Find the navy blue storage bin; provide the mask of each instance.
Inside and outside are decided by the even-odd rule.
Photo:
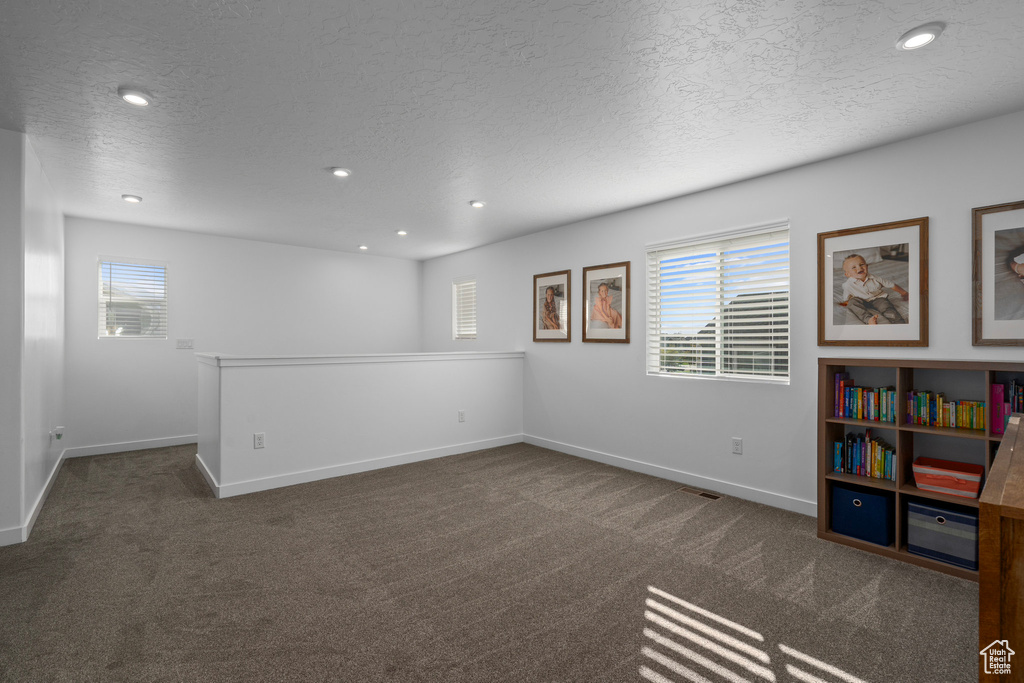
[[[833,532],[884,546],[893,544],[894,530],[894,497],[884,492],[874,492],[837,485],[832,486],[832,507],[831,528]]]
[[[911,553],[938,560],[960,567],[974,570],[978,569],[978,514],[972,511],[957,511],[939,505],[909,502],[908,507],[907,549]]]

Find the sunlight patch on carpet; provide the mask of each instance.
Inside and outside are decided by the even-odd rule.
[[[643,679],[653,683],[702,682],[723,679],[732,683],[773,683],[784,681],[799,681],[803,683],[868,683],[829,663],[781,643],[776,643],[779,653],[774,661],[765,646],[771,644],[761,633],[653,586],[648,586],[648,595],[645,600],[642,654],[645,662],[639,666],[638,674]]]

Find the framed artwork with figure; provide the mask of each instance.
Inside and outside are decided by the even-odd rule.
[[[587,267],[583,268],[583,342],[618,343],[629,343],[629,326],[630,262],[623,262]]]
[[[928,217],[822,233],[818,233],[818,344],[845,346],[928,346]]]
[[[571,270],[534,275],[532,292],[533,308],[533,342],[571,342],[571,318],[570,314],[571,294]]]
[[[1024,201],[973,208],[972,233],[973,258],[972,267],[972,303],[973,325],[972,343],[976,346],[1024,346]]]

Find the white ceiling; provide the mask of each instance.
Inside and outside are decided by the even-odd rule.
[[[1021,0],[736,0],[715,3],[662,0],[375,0],[371,2],[220,0],[0,0],[0,128],[27,132],[67,214],[344,251],[366,244],[374,254],[422,260],[1024,108],[1024,4]],[[948,23],[940,41],[916,52],[897,52],[893,43],[904,31],[932,20]],[[133,108],[115,97],[119,85],[140,86],[156,98],[148,109]],[[352,168],[354,176],[340,181],[326,172],[331,165]],[[124,204],[121,193],[142,195],[141,205]],[[482,211],[469,208],[471,198],[488,202]]]

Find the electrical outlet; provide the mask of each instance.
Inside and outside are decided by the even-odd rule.
[[[265,446],[265,433],[254,433],[254,449],[263,449]]]
[[[461,422],[465,422],[465,410],[459,410],[458,413],[458,422],[463,423]]]
[[[732,446],[732,453],[738,455],[743,453],[743,449],[742,438],[736,437],[731,438]]]
[[[176,349],[193,349],[194,343],[194,339],[177,339],[176,344]]]

